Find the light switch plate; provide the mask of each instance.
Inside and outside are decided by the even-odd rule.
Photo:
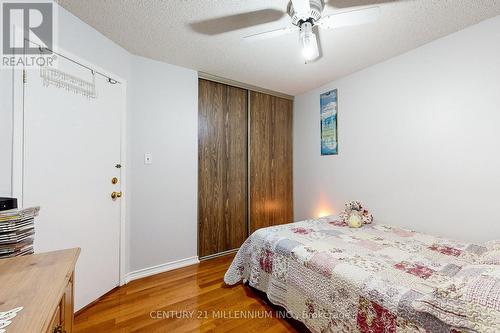
[[[152,154],[148,153],[145,153],[144,156],[144,164],[148,165],[152,164]]]

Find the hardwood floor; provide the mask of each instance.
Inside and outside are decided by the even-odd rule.
[[[284,310],[272,306],[265,299],[264,294],[241,284],[231,287],[226,286],[223,281],[223,277],[232,260],[233,255],[203,261],[199,264],[134,281],[112,291],[78,314],[75,319],[75,333],[122,332],[252,332],[267,333],[290,332],[308,332],[303,325],[295,321],[283,318]],[[278,311],[282,316],[277,318]]]

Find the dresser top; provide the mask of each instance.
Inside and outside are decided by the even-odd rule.
[[[64,293],[73,271],[80,252],[79,248],[70,249],[0,260],[0,312],[7,311],[20,306],[24,307],[12,321],[11,325],[6,328],[8,333],[45,332],[49,329],[51,319]]]

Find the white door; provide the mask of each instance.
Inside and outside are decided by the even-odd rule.
[[[88,98],[65,88],[52,85],[46,86],[39,70],[27,70],[27,77],[24,86],[24,158],[23,203],[25,207],[37,205],[41,206],[40,216],[36,221],[35,252],[43,252],[80,246],[81,253],[77,264],[75,278],[75,306],[77,310],[119,285],[120,211],[121,199],[112,200],[111,193],[121,191],[121,120],[126,91],[121,83],[112,84],[103,76],[95,74],[96,98]],[[59,57],[57,70],[92,82],[92,71]],[[120,181],[112,185],[113,176]]]

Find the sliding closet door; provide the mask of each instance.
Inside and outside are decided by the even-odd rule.
[[[247,235],[247,163],[248,130],[247,109],[247,90],[205,80],[199,80],[199,227],[199,256],[203,257],[238,248],[244,241]]]
[[[293,101],[255,92],[250,92],[250,200],[250,228],[251,232],[261,228],[279,224],[291,223],[293,219],[292,157],[292,135]]]

